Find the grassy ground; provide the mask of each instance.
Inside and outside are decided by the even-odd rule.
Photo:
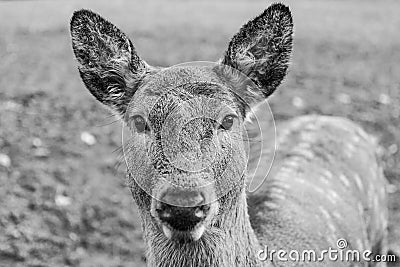
[[[0,2],[0,233],[0,266],[144,266],[144,259],[140,223],[129,192],[124,185],[124,168],[114,169],[119,153],[113,152],[120,144],[120,127],[87,92],[79,79],[70,45],[68,23],[73,10],[84,7],[93,9],[111,20],[132,37],[140,54],[151,64],[165,66],[192,60],[217,60],[223,52],[230,38],[245,21],[261,12],[269,4],[264,1],[176,1],[155,1],[141,2],[113,0],[111,5],[106,1],[18,1]],[[400,39],[398,31],[400,27],[400,3],[392,1],[345,1],[321,1],[303,0],[290,3],[296,27],[293,63],[285,83],[270,101],[276,119],[280,120],[307,113],[330,114],[349,117],[377,136],[384,149],[385,173],[390,183],[390,248],[400,252],[400,135]],[[88,132],[96,138],[95,144],[89,145],[81,139],[82,132]]]

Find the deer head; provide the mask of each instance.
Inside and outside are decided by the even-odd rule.
[[[73,49],[79,64],[79,71],[84,84],[95,97],[119,116],[130,131],[131,137],[125,149],[129,183],[134,198],[140,210],[145,232],[145,236],[150,248],[150,255],[158,246],[171,247],[197,243],[199,249],[208,243],[216,247],[219,240],[226,238],[226,233],[233,230],[241,223],[245,224],[246,216],[244,193],[247,161],[244,143],[242,139],[244,122],[253,107],[272,94],[284,78],[288,67],[292,46],[293,23],[289,9],[281,4],[274,4],[257,17],[245,24],[231,40],[225,53],[216,64],[185,64],[166,68],[152,67],[139,57],[131,41],[115,26],[90,10],[81,10],[74,13],[71,22],[71,30]]]

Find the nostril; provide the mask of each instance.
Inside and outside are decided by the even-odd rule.
[[[204,219],[207,215],[209,210],[210,210],[210,206],[208,205],[203,205],[201,206],[196,208],[195,213],[195,215],[196,217]]]
[[[204,218],[205,216],[205,215],[204,211],[200,208],[196,208],[195,213],[194,215],[198,218]]]
[[[178,207],[163,203],[159,203],[161,204],[157,210],[158,216],[161,221],[169,224],[173,228],[179,231],[185,231],[192,230],[197,224],[205,219],[209,210],[208,205],[204,205],[197,207]]]
[[[194,229],[197,224],[206,218],[210,208],[205,203],[205,198],[201,192],[194,190],[190,190],[176,187],[172,188],[168,188],[162,193],[156,209],[158,218],[163,222],[168,224],[177,231],[186,231]]]

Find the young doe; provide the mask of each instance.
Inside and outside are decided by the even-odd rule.
[[[126,148],[127,175],[131,191],[140,211],[147,248],[147,261],[149,266],[295,266],[305,265],[326,266],[374,266],[375,262],[359,261],[331,260],[326,256],[321,262],[284,260],[285,255],[267,255],[267,250],[303,251],[312,250],[322,256],[328,248],[361,251],[370,250],[372,256],[386,253],[386,235],[387,215],[385,181],[376,153],[376,145],[373,139],[358,126],[344,118],[321,116],[302,116],[278,125],[275,160],[267,180],[256,193],[246,196],[247,160],[243,131],[252,109],[273,93],[286,75],[292,48],[293,21],[289,8],[281,4],[273,4],[260,15],[243,26],[233,38],[221,60],[215,65],[183,65],[170,68],[152,67],[139,57],[131,41],[111,23],[89,10],[81,10],[74,13],[71,22],[72,43],[82,80],[93,95],[120,117],[129,128],[132,136]],[[273,154],[275,147],[269,135],[263,140],[268,146],[263,153]]]

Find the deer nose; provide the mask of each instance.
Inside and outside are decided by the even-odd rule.
[[[163,222],[167,223],[176,230],[181,231],[188,231],[193,229],[197,224],[205,219],[210,208],[210,206],[204,204],[205,200],[203,196],[200,192],[187,190],[176,189],[172,189],[165,193],[161,198],[157,208],[157,212],[159,219]]]
[[[161,197],[160,201],[167,204],[174,206],[181,207],[194,207],[201,206],[204,202],[205,200],[203,196],[200,191],[191,190],[176,188],[168,188],[161,196]]]

